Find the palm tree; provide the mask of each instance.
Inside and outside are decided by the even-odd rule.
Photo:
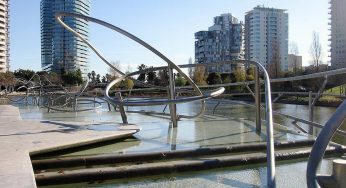
[[[142,73],[138,76],[137,80],[144,82],[146,79],[146,73]],[[142,64],[138,66],[138,70],[140,71],[144,70],[148,68],[146,65]]]
[[[95,71],[92,71],[91,74],[92,78],[92,82],[93,82],[97,81],[95,79],[96,74]]]
[[[155,79],[156,79],[157,75],[155,71],[150,71],[148,72],[147,73],[147,81],[149,84],[153,84]],[[153,68],[153,66],[152,66],[148,68]]]
[[[148,68],[146,65],[142,64],[138,66],[138,69],[139,71],[144,70]]]
[[[105,76],[106,78],[106,83],[111,81],[112,80],[112,76],[111,75],[107,73]]]
[[[102,83],[106,83],[106,77],[104,76],[102,76],[102,80],[101,81]]]
[[[97,74],[96,79],[96,83],[100,83],[101,82],[100,78],[100,74]]]

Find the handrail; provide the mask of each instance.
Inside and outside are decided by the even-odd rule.
[[[322,160],[326,149],[331,139],[346,117],[346,100],[344,100],[342,104],[338,107],[334,113],[329,119],[326,123],[324,127],[319,134],[313,146],[308,160],[306,176],[307,184],[308,188],[317,188],[316,175],[318,167]]]
[[[165,56],[157,50],[142,40],[128,32],[120,28],[108,23],[101,20],[80,14],[65,12],[58,12],[55,16],[56,20],[60,23],[59,24],[79,38],[91,48],[97,55],[99,57],[109,66],[113,69],[121,73],[121,71],[116,68],[105,59],[86,39],[77,32],[63,22],[61,19],[62,16],[70,16],[82,19],[96,23],[106,27],[115,31],[121,34],[138,43],[149,50],[168,63],[168,65],[175,69],[191,84],[198,95],[202,95],[202,93],[197,86],[190,77],[187,76],[180,68],[180,67],[175,64]],[[127,75],[121,74],[125,78]]]
[[[276,187],[275,174],[275,165],[274,148],[273,127],[273,119],[272,106],[271,93],[271,89],[270,78],[264,66],[261,64],[255,61],[249,61],[249,63],[258,67],[263,72],[264,78],[265,87],[266,115],[266,119],[267,147],[267,187],[272,188]]]
[[[95,47],[89,43],[89,41],[62,21],[61,18],[63,16],[70,16],[99,24],[123,35],[136,42],[150,51],[159,57],[167,63],[169,68],[169,85],[170,83],[169,96],[170,94],[169,100],[175,100],[174,82],[173,69],[174,69],[187,80],[187,81],[193,88],[197,96],[203,96],[203,94],[196,84],[194,82],[186,73],[182,71],[180,67],[175,64],[169,59],[160,52],[154,48],[144,41],[130,33],[120,28],[108,23],[101,20],[80,14],[65,12],[58,12],[55,16],[56,21],[67,30],[80,39],[93,50],[100,59],[109,66],[113,69],[121,74],[121,79],[116,79],[107,85],[106,89],[104,92],[105,97],[112,103],[117,103],[109,95],[109,89],[117,83],[126,78],[130,75],[124,74],[105,59],[98,51]],[[172,117],[173,126],[176,126],[177,123],[176,108],[175,104],[170,104],[170,113]],[[205,111],[205,100],[200,100],[201,106],[199,113],[196,115],[199,116]],[[128,101],[119,101],[123,107]]]
[[[120,71],[110,64],[86,39],[77,32],[63,22],[61,19],[62,16],[70,16],[99,24],[115,31],[121,34],[138,43],[152,52],[165,61],[168,65],[170,85],[170,98],[167,100],[157,102],[158,104],[169,103],[178,103],[179,101],[197,99],[201,100],[201,106],[202,104],[201,112],[203,112],[205,107],[205,102],[203,97],[205,97],[198,87],[191,78],[184,73],[179,66],[175,64],[165,56],[157,50],[142,40],[128,32],[120,28],[106,22],[85,15],[65,12],[60,12],[55,15],[56,20],[59,24],[79,38],[85,43],[108,65],[115,70]],[[260,63],[253,61],[245,61],[248,63],[256,66],[263,71],[264,75],[265,88],[266,98],[266,110],[267,142],[267,181],[268,187],[275,187],[275,164],[274,151],[273,128],[272,111],[270,81],[269,76],[264,67]],[[172,69],[174,69],[178,72],[185,78],[195,91],[197,95],[196,97],[191,97],[180,99],[175,99],[174,80],[172,76]],[[136,71],[135,73],[125,74],[127,75],[122,74],[119,78],[114,80],[110,83],[107,86],[104,93],[106,98],[111,102],[115,104],[123,105],[123,106],[131,104],[131,101],[113,100],[108,94],[111,87],[122,80],[132,75],[136,75]],[[224,90],[224,88],[220,88],[213,92],[207,97],[215,96],[221,94]],[[145,104],[146,105],[153,103],[155,101],[136,101],[137,105]],[[173,116],[176,116],[175,112],[171,112],[172,120],[174,125]],[[171,110],[169,111],[175,110],[175,106],[170,106]]]

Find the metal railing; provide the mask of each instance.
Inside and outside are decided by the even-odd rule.
[[[208,94],[203,94],[199,88],[190,77],[183,72],[179,66],[175,64],[165,56],[157,50],[142,40],[128,32],[120,28],[106,22],[94,18],[79,14],[64,12],[60,12],[55,15],[56,20],[66,29],[71,32],[85,43],[108,65],[113,69],[121,74],[120,78],[117,78],[107,85],[104,94],[108,101],[115,105],[122,106],[133,106],[154,105],[169,104],[171,117],[174,126],[177,126],[176,104],[179,103],[197,100],[201,100],[201,110],[200,114],[205,110],[205,103],[204,99],[217,96],[223,93],[225,89],[222,87]],[[109,91],[111,87],[123,80],[139,73],[138,71],[133,73],[125,74],[123,73],[106,60],[84,37],[67,25],[61,20],[61,16],[69,16],[82,19],[96,23],[106,27],[121,34],[138,43],[152,52],[162,59],[168,64],[169,82],[169,99],[159,100],[153,100],[131,101],[123,100],[118,95],[118,99],[114,99],[109,96]],[[242,63],[251,64],[257,67],[263,72],[265,85],[266,107],[266,120],[267,142],[267,181],[268,187],[275,187],[275,162],[274,151],[273,128],[272,111],[270,81],[268,74],[265,69],[261,64],[254,61],[235,61],[233,62],[222,62],[225,63]],[[174,81],[173,70],[174,69],[183,77],[184,77],[191,86],[197,96],[181,98],[177,99]],[[256,100],[257,110],[256,120],[258,128],[260,128],[260,101]],[[256,74],[257,88],[255,94],[256,98],[260,99],[260,88],[259,90],[260,82],[258,74]]]
[[[114,99],[109,96],[109,92],[110,88],[124,79],[134,75],[135,74],[124,74],[105,59],[95,47],[89,43],[89,41],[62,21],[61,18],[63,16],[69,16],[86,20],[87,21],[93,22],[108,28],[121,34],[136,42],[149,50],[159,57],[167,63],[169,67],[169,100],[167,100],[170,108],[171,119],[174,127],[177,126],[176,103],[181,102],[181,99],[175,99],[175,87],[174,83],[173,68],[181,75],[186,79],[193,88],[197,96],[203,96],[203,94],[197,86],[190,77],[185,74],[180,68],[169,59],[160,52],[142,40],[128,32],[120,28],[108,23],[101,20],[79,14],[64,12],[60,12],[55,15],[57,22],[74,35],[79,38],[91,48],[101,60],[121,75],[120,78],[114,80],[108,84],[104,92],[104,94],[107,100],[114,105],[122,106],[126,106],[135,105],[133,106],[150,105],[148,104],[157,105],[161,104],[166,101],[157,102],[153,101],[135,101],[129,102],[125,100],[119,99]],[[201,100],[201,115],[205,108],[205,102],[202,97],[201,99],[191,99],[186,101],[197,100]],[[224,92],[224,88],[219,88],[215,94],[220,94]]]
[[[317,174],[318,167],[320,164],[323,158],[326,149],[331,139],[335,133],[338,129],[338,128],[346,117],[346,99],[336,110],[336,111],[329,119],[324,126],[322,130],[316,140],[312,148],[307,166],[306,178],[307,182],[307,186],[310,188],[317,188]]]

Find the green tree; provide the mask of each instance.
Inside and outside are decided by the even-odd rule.
[[[58,85],[62,83],[61,77],[56,73],[54,72],[52,72],[48,74],[48,78],[51,83],[56,84]]]
[[[106,83],[108,83],[112,80],[112,76],[111,75],[107,73],[105,76],[106,78]]]
[[[102,80],[101,81],[102,83],[106,83],[106,76],[102,76]]]
[[[96,77],[96,83],[101,83],[100,76],[100,74],[97,74]]]
[[[255,70],[254,67],[251,67],[247,69],[246,72],[246,80],[249,81],[253,81],[254,79]]]
[[[77,84],[82,84],[83,83],[83,79],[82,74],[80,69],[79,68],[76,72],[75,70],[75,75]]]
[[[223,84],[230,83],[232,82],[231,75],[228,73],[225,73],[221,74],[221,79]],[[225,87],[225,88],[227,92],[231,91],[231,86],[229,86]]]
[[[234,72],[235,78],[235,82],[244,82],[246,79],[245,71],[240,69],[236,69]]]
[[[4,85],[5,89],[8,89],[9,86],[14,86],[16,83],[16,79],[15,75],[11,72],[7,72],[5,73],[0,73],[0,90],[2,85],[3,87]]]
[[[144,82],[145,82],[146,78],[146,73],[142,73],[138,76],[137,80]],[[138,66],[138,70],[140,71],[144,70],[148,68],[146,65],[142,64]]]
[[[169,79],[168,70],[162,70],[158,72],[158,76],[156,80],[155,79],[155,84],[157,85],[164,86],[168,85]]]
[[[14,75],[17,77],[23,78],[27,80],[31,79],[34,75],[35,73],[35,71],[27,69],[28,70],[20,69],[19,70],[15,70]]]
[[[96,81],[96,73],[97,72],[93,71],[91,73],[91,80],[94,84]]]
[[[123,82],[122,80],[120,86],[122,87],[120,88],[128,89],[132,89],[134,85],[133,79],[132,81],[130,78],[127,78],[123,80]]]
[[[58,85],[62,83],[61,76],[54,72],[47,73],[49,72],[43,71],[39,71],[35,73],[40,76],[41,82],[43,82],[45,84],[50,84],[50,83]]]
[[[78,84],[79,85],[83,83],[83,80],[82,75],[80,70],[79,69],[76,71],[72,71],[68,72],[63,75],[62,74],[62,79],[64,83],[64,85],[74,85]]]
[[[196,67],[193,72],[193,78],[192,78],[194,82],[198,85],[203,85],[207,84],[206,81],[206,74],[205,67],[202,65],[200,65]]]
[[[246,79],[246,75],[244,70],[240,69],[236,69],[233,73],[234,77],[233,78],[233,82],[237,83],[238,82],[244,82]],[[234,89],[238,91],[242,91],[244,89],[243,87],[245,86],[240,85],[239,86],[235,86]]]
[[[154,84],[155,78],[156,80],[157,75],[155,71],[149,71],[149,73],[148,71],[146,75],[147,79],[147,82],[150,84]],[[153,66],[152,66],[148,68],[153,68]]]
[[[37,71],[36,74],[39,75],[40,79],[43,84],[50,84],[51,81],[50,81],[48,72],[44,71]]]
[[[185,86],[187,82],[185,78],[180,76],[180,74],[175,80],[175,85],[179,87],[181,86]]]
[[[125,78],[125,79],[117,83],[110,89],[115,90],[116,90],[120,88],[121,89],[125,89],[129,90],[133,88],[134,87],[134,83],[132,79],[128,78]]]
[[[222,84],[222,82],[221,75],[219,73],[213,72],[209,74],[207,78],[207,83],[210,85],[218,84]]]

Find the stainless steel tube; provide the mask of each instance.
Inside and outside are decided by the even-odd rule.
[[[322,130],[319,134],[312,148],[307,166],[306,179],[308,188],[317,188],[316,175],[318,167],[320,164],[323,158],[326,149],[331,139],[338,128],[346,117],[346,99],[336,110],[336,111],[329,119]]]
[[[256,132],[260,134],[261,132],[261,97],[260,88],[261,86],[259,76],[259,69],[256,67],[254,67],[255,71],[254,70],[255,86],[255,101],[256,119]]]

